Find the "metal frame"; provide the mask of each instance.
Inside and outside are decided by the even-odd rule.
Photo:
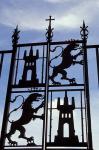
[[[0,146],[2,150],[5,149],[5,139],[7,127],[7,118],[9,111],[10,103],[11,93],[22,93],[26,92],[28,93],[29,91],[24,89],[20,91],[21,90],[17,90],[16,92],[17,87],[16,85],[12,85],[13,81],[13,75],[14,71],[17,48],[23,47],[36,46],[45,46],[47,47],[46,64],[46,72],[45,85],[41,85],[46,89],[39,90],[39,93],[40,92],[44,92],[45,94],[45,102],[44,113],[45,115],[43,125],[43,133],[42,148],[43,150],[50,149],[50,148],[51,147],[47,148],[47,129],[48,119],[47,121],[48,115],[48,102],[49,92],[51,93],[50,114],[50,142],[51,140],[51,131],[52,123],[51,125],[52,115],[52,96],[53,92],[62,91],[77,91],[81,92],[81,98],[82,96],[82,91],[84,91],[85,95],[85,108],[87,120],[86,119],[87,133],[87,138],[88,146],[84,149],[93,150],[92,137],[91,119],[90,108],[90,102],[89,83],[88,64],[87,54],[87,50],[91,48],[95,48],[96,50],[97,69],[98,73],[98,82],[99,80],[99,49],[98,51],[99,45],[87,45],[88,32],[87,27],[86,27],[84,22],[83,21],[83,25],[81,28],[81,40],[75,40],[76,43],[78,43],[82,44],[84,55],[84,65],[83,69],[84,73],[84,84],[81,84],[75,85],[80,88],[72,89],[74,88],[60,89],[51,89],[51,87],[57,88],[57,85],[49,85],[49,68],[50,54],[50,50],[52,45],[61,45],[68,44],[72,41],[64,41],[52,42],[53,33],[53,29],[51,26],[51,21],[54,20],[51,16],[45,21],[49,21],[49,24],[46,35],[47,41],[48,42],[30,43],[20,44],[18,43],[19,35],[18,27],[17,26],[12,36],[12,42],[13,50],[9,51],[0,51],[1,57],[1,63],[0,61],[1,66],[0,71],[0,75],[1,75],[3,60],[4,53],[5,54],[12,54],[11,61],[9,76],[7,91],[5,103],[4,113],[3,118],[1,136],[1,141]],[[82,108],[83,110],[82,102],[82,98],[81,101],[81,111],[82,125],[83,123],[83,113]],[[62,87],[66,88],[71,86],[67,84],[65,85],[58,85],[58,87]],[[38,91],[38,90],[31,89],[31,92],[35,92]],[[62,149],[62,147],[57,148],[53,147],[55,148],[51,148],[52,149]],[[84,141],[84,135],[82,135],[82,141]],[[44,48],[43,50],[43,57],[44,55]],[[44,64],[44,62],[42,62],[42,67]],[[43,74],[43,67],[42,69],[42,76]],[[83,125],[82,127],[82,134],[83,132]],[[25,149],[25,148],[19,148],[21,149]],[[19,147],[15,148],[18,149],[18,148]],[[26,148],[27,149],[29,149],[30,148]],[[43,77],[42,80],[43,82]]]

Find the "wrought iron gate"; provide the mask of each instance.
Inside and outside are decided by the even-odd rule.
[[[0,51],[0,75],[1,75],[3,64],[3,59],[5,54],[11,55],[11,61],[7,91],[2,125],[1,138],[1,149],[36,149],[34,150],[43,149],[86,149],[93,150],[92,139],[90,107],[89,79],[88,71],[88,67],[87,50],[90,48],[96,48],[96,55],[98,75],[98,81],[99,79],[99,56],[98,45],[87,45],[88,32],[87,28],[84,22],[80,32],[81,38],[80,40],[76,39],[72,39],[64,41],[53,42],[53,29],[51,26],[51,21],[55,20],[50,17],[46,20],[50,22],[46,34],[46,42],[18,44],[19,35],[19,31],[17,26],[12,36],[12,43],[13,49],[10,51]],[[26,134],[30,135],[32,137],[28,137]],[[17,130],[20,134],[18,135]],[[18,119],[18,114],[20,116]],[[33,128],[31,127],[35,124]]]

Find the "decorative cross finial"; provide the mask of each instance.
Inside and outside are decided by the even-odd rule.
[[[48,17],[50,18],[45,20],[48,21],[49,21],[49,25],[51,25],[51,21],[56,20],[51,18],[53,17],[51,16]]]
[[[52,19],[52,16],[49,16],[49,19],[46,19],[46,21],[49,21],[49,25],[46,33],[46,38],[48,42],[51,42],[52,41],[53,33],[53,29],[55,29],[51,27],[51,22],[56,19]]]

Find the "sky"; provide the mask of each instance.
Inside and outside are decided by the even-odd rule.
[[[45,37],[46,29],[49,23],[44,20],[48,18],[51,14],[54,19],[56,20],[51,24],[54,28],[54,34],[53,41],[62,40],[67,40],[72,38],[77,39],[81,38],[80,37],[80,25],[81,27],[84,19],[85,22],[87,26],[88,24],[89,35],[88,40],[88,44],[98,44],[99,32],[99,0],[45,0],[8,0],[0,0],[0,50],[9,50],[12,48],[11,43],[11,38],[14,28],[18,25],[21,32],[20,34],[20,38],[19,42],[22,43],[27,42],[34,42],[45,41]],[[99,108],[98,110],[99,103],[98,98],[99,100],[98,88],[96,71],[95,54],[92,49],[91,51],[90,49],[89,58],[89,66],[90,80],[91,100],[91,104],[92,124],[93,138],[94,150],[98,150],[99,144],[98,140],[99,136],[99,127],[98,129],[99,119],[98,115],[99,113]],[[0,102],[0,117],[2,121],[3,108],[4,104],[5,87],[7,82],[7,76],[3,76],[1,79],[0,86],[0,93],[1,97]],[[5,72],[7,72],[9,68],[5,67],[2,74],[8,74]],[[5,64],[9,66],[9,62],[5,61]]]

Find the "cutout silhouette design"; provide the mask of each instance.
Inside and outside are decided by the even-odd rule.
[[[24,62],[24,66],[22,78],[23,79],[19,80],[19,86],[24,87],[29,87],[37,85],[39,82],[38,78],[37,77],[37,66],[36,68],[37,62],[38,57],[39,59],[39,53],[37,49],[36,54],[35,56],[33,53],[33,51],[32,46],[29,53],[29,56],[27,56],[27,51],[24,52],[24,57],[23,58]],[[28,80],[28,76],[29,74],[29,78]]]
[[[63,146],[68,145],[66,146],[74,145],[78,145],[79,141],[78,137],[79,136],[75,135],[74,120],[73,112],[75,109],[75,101],[73,96],[72,98],[72,102],[73,103],[69,104],[69,100],[67,96],[67,92],[64,98],[64,105],[61,105],[60,102],[60,96],[58,99],[57,104],[57,108],[59,111],[59,123],[58,127],[57,136],[55,136],[55,145],[61,145],[61,146],[65,145]],[[68,137],[64,137],[64,124],[68,124],[69,129],[68,127],[69,134]]]
[[[44,106],[44,101],[36,108],[34,108],[36,109],[32,108],[32,102],[37,101],[38,101],[44,98],[42,95],[43,94],[36,93],[32,93],[34,94],[29,95],[25,101],[24,102],[22,107],[23,111],[22,109],[22,114],[20,118],[18,119],[20,120],[14,121],[12,122],[11,125],[9,133],[6,134],[6,136],[9,142],[9,144],[13,145],[17,145],[17,142],[16,141],[12,141],[11,138],[11,137],[16,131],[17,129],[20,133],[19,138],[22,138],[27,140],[27,143],[30,143],[34,141],[34,138],[32,137],[28,138],[27,136],[26,138],[25,131],[26,131],[24,127],[23,126],[23,125],[28,124],[31,120],[32,119],[37,119],[35,118],[43,119],[44,117],[43,113],[41,116],[35,115],[34,114],[35,112],[36,114],[38,110]]]
[[[61,54],[62,60],[61,64],[60,64],[57,66],[53,67],[50,65],[53,69],[53,72],[51,76],[49,77],[53,83],[54,84],[60,84],[60,82],[56,82],[54,79],[58,74],[59,72],[62,76],[61,79],[64,79],[69,81],[71,83],[69,84],[74,84],[76,83],[75,78],[70,79],[70,78],[67,77],[67,73],[66,70],[63,70],[68,68],[72,65],[79,64],[83,65],[83,60],[79,61],[76,61],[77,57],[82,54],[82,51],[78,52],[77,54],[73,56],[72,54],[71,56],[71,52],[74,50],[78,50],[79,46],[80,45],[75,42],[76,41],[71,41],[71,43],[67,45],[67,47],[63,50]],[[51,61],[50,62],[51,64]]]

